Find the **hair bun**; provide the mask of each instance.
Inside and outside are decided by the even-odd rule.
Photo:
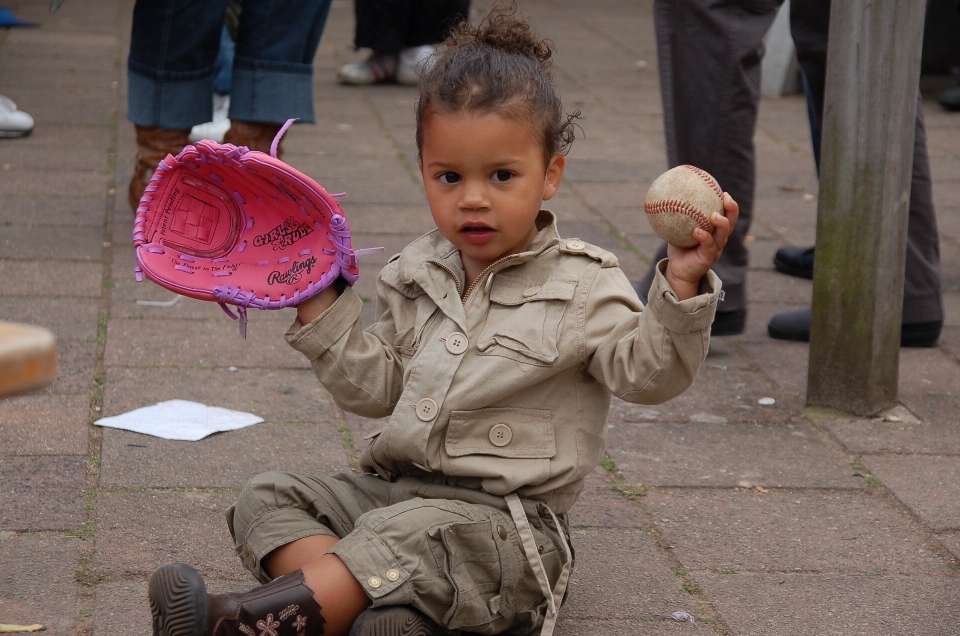
[[[552,41],[538,39],[527,21],[516,15],[516,6],[498,3],[491,10],[489,14],[478,27],[474,28],[464,21],[451,38],[453,44],[462,45],[472,42],[482,46],[487,46],[510,54],[514,54],[534,59],[545,67],[549,66],[553,50]]]

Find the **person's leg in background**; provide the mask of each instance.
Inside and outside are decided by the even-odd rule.
[[[315,121],[313,98],[313,60],[325,26],[332,0],[299,0],[295,2],[274,2],[259,0],[244,0],[237,34],[229,116],[232,125],[223,138],[225,142],[269,153],[273,138],[288,118],[310,123]]]
[[[365,60],[344,65],[338,72],[338,78],[342,83],[362,85],[391,81],[409,85],[417,85],[423,65],[438,43],[445,39],[450,29],[468,16],[469,0],[355,0],[356,27],[354,43],[357,49],[368,48],[372,52]]]
[[[918,103],[907,241],[904,288],[903,322],[901,342],[902,346],[933,346],[939,337],[944,317],[939,258],[939,241],[932,195],[931,171],[927,152],[922,99]],[[807,80],[818,129],[822,127],[826,72],[830,0],[793,0],[791,4],[791,29],[801,67]],[[805,341],[810,339],[811,308],[802,308],[775,315],[768,326],[768,333],[774,338]]]
[[[134,8],[130,50],[128,60],[128,119],[135,125],[137,140],[136,161],[128,192],[131,209],[135,210],[153,171],[167,153],[177,154],[188,142],[187,137],[192,126],[212,120],[212,82],[224,13],[228,0],[139,0]]]
[[[746,281],[748,256],[744,241],[752,220],[755,173],[754,133],[760,94],[760,69],[763,52],[762,39],[775,18],[781,0],[741,0],[737,2],[712,0],[656,0],[654,6],[664,118],[669,166],[692,164],[712,174],[740,205],[740,219],[714,269],[722,280],[725,298],[718,309],[712,329],[712,335],[731,335],[743,333],[746,314]],[[644,302],[655,271],[652,267],[635,288]],[[665,243],[654,257],[654,264],[667,255]]]

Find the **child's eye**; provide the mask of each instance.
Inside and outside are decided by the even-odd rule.
[[[459,174],[452,172],[446,172],[439,176],[440,181],[446,184],[454,184],[460,182],[461,178]]]
[[[507,170],[498,170],[491,176],[494,181],[504,182],[512,179],[513,173]]]

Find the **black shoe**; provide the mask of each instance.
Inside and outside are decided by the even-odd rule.
[[[774,257],[773,262],[776,270],[789,275],[807,279],[813,279],[814,255],[815,247],[800,247],[788,246],[778,249]]]
[[[387,606],[365,610],[355,621],[348,636],[445,636],[453,633],[442,628],[416,609],[408,606]]]
[[[711,337],[724,336],[739,335],[743,333],[745,329],[746,315],[746,309],[726,311],[717,311],[713,322],[711,326]]]
[[[783,340],[808,342],[810,338],[810,333],[812,318],[812,308],[806,307],[776,314],[771,319],[768,325],[768,333],[770,337]],[[933,347],[936,343],[942,330],[942,320],[933,322],[903,324],[901,330],[901,347]]]
[[[939,96],[938,101],[945,109],[952,111],[960,111],[960,86],[942,92]]]

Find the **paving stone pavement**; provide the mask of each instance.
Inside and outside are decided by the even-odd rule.
[[[145,588],[150,571],[171,559],[194,563],[218,592],[252,586],[233,553],[222,514],[249,475],[269,469],[324,471],[348,469],[363,436],[379,423],[341,412],[282,338],[292,312],[253,316],[246,342],[214,305],[185,299],[172,307],[138,306],[137,300],[169,300],[172,294],[152,284],[133,282],[132,215],[125,200],[134,154],[133,128],[126,120],[126,57],[133,0],[72,0],[50,17],[45,0],[7,0],[19,18],[41,22],[40,28],[0,31],[0,88],[38,121],[32,137],[0,141],[0,319],[42,324],[59,335],[61,376],[46,389],[0,402],[0,623],[44,623],[50,635],[144,635],[150,630]],[[764,331],[770,314],[810,302],[811,283],[774,273],[770,257],[780,245],[813,242],[817,186],[801,96],[762,100],[757,134],[758,178],[747,332],[740,337],[715,339],[705,366],[688,394],[654,408],[615,402],[609,417],[609,459],[589,477],[586,492],[571,513],[578,562],[557,634],[666,635],[957,634],[960,599],[960,115],[940,111],[931,92],[925,106],[941,235],[947,318],[939,347],[902,352],[898,422],[804,408],[807,345],[772,341]],[[559,47],[554,72],[567,109],[581,109],[583,134],[572,149],[564,186],[552,205],[563,232],[614,250],[632,280],[644,273],[657,241],[638,211],[647,186],[665,167],[651,0],[518,0],[521,10]],[[351,49],[352,3],[336,0],[315,62],[316,125],[296,125],[287,136],[285,159],[332,190],[349,192],[342,202],[361,246],[386,245],[386,254],[365,257],[359,293],[373,298],[375,273],[390,255],[431,226],[416,168],[413,117],[416,90],[408,87],[347,88],[335,84],[337,66],[362,56]],[[175,397],[257,412],[266,423],[196,442],[171,442],[91,425],[93,420]],[[678,610],[689,612],[695,622],[671,619]]]

